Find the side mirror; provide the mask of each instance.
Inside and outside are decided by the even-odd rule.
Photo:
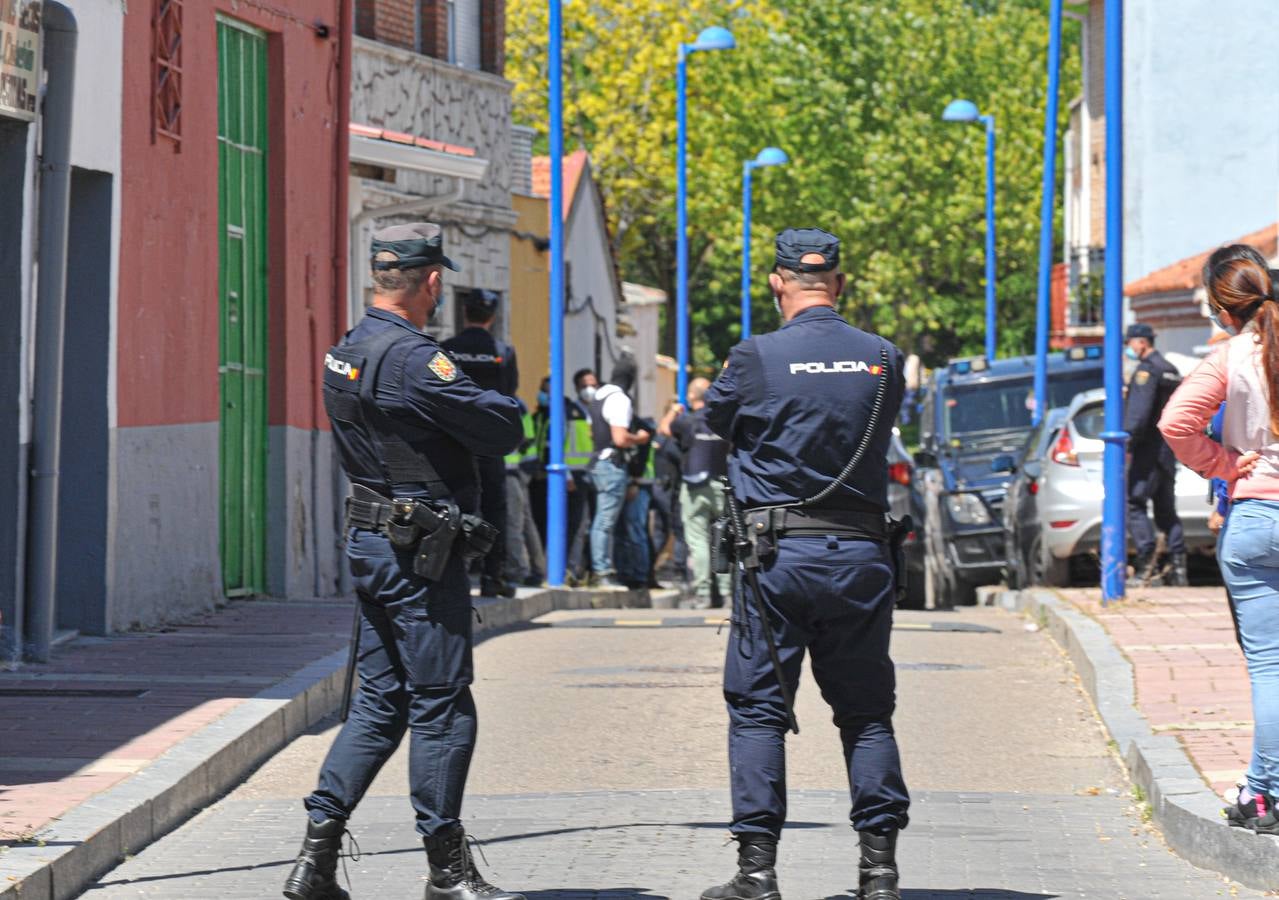
[[[1002,454],[995,457],[991,462],[991,472],[1014,472],[1016,469],[1016,462],[1014,458],[1011,454]]]
[[[936,454],[928,450],[921,450],[915,452],[913,455],[914,464],[917,469],[926,468],[936,468],[938,464]]]

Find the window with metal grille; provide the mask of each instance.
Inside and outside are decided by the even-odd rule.
[[[153,143],[160,137],[169,138],[180,150],[181,140],[182,84],[182,0],[154,0],[153,24]]]

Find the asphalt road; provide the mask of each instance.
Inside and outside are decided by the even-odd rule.
[[[553,614],[528,628],[488,638],[476,651],[480,738],[468,788],[467,827],[485,842],[494,882],[525,890],[531,900],[585,900],[596,897],[691,897],[732,872],[732,849],[723,846],[728,805],[724,708],[717,680],[728,630],[719,633],[717,614],[629,610]],[[915,808],[900,850],[909,900],[970,897],[988,900],[1063,897],[1196,899],[1220,896],[1258,896],[1175,858],[1149,826],[1069,665],[1048,637],[1000,609],[968,609],[955,613],[901,613],[893,642],[899,673],[898,733]],[[333,727],[299,738],[221,802],[104,877],[91,897],[247,898],[276,895],[305,826],[299,798],[311,789]],[[847,897],[856,876],[856,837],[847,827],[847,792],[837,734],[815,686],[806,680],[797,697],[802,733],[788,740],[788,764],[792,812],[779,867],[785,897]],[[421,890],[423,865],[406,794],[405,753],[389,762],[350,824],[365,854],[348,865],[354,898],[405,896]]]

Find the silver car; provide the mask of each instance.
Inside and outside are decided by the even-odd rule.
[[[1037,561],[1043,579],[1048,585],[1063,586],[1070,583],[1070,562],[1072,558],[1094,556],[1099,549],[1104,489],[1103,472],[1104,390],[1096,389],[1077,395],[1070,405],[1064,422],[1045,456],[1038,484],[1038,545],[1026,548],[1026,558]],[[1212,553],[1217,539],[1208,529],[1209,503],[1209,482],[1178,463],[1176,482],[1177,510],[1183,524],[1189,552]]]

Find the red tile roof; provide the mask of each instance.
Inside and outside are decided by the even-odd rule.
[[[476,149],[433,140],[375,126],[351,123],[349,129],[352,135],[375,140],[382,140],[394,143],[415,146],[425,149],[467,157],[476,157]]]
[[[1209,256],[1218,248],[1214,247],[1149,274],[1127,285],[1123,293],[1130,297],[1194,290],[1202,286],[1202,268]],[[1269,260],[1279,255],[1279,223],[1276,223],[1227,243],[1242,243],[1252,245]]]
[[[579,149],[563,158],[562,170],[563,174],[563,215],[567,217],[577,190],[589,161],[587,150]],[[532,159],[532,188],[534,195],[549,198],[550,192],[550,156],[539,156]]]

